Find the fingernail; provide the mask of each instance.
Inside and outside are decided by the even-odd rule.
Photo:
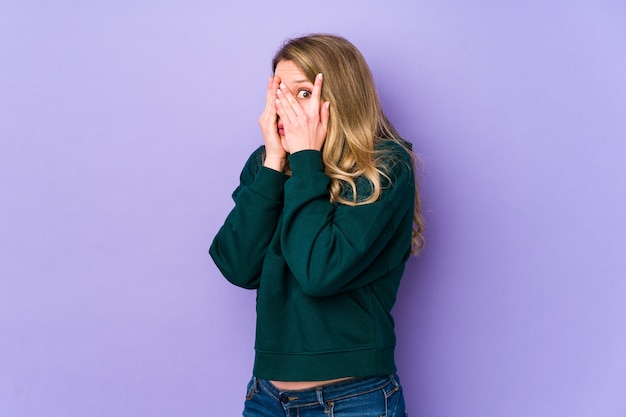
[[[285,84],[281,83],[280,86],[281,89],[284,89],[285,88]]]
[[[324,74],[320,73],[317,75],[319,79],[323,79],[323,75]]]

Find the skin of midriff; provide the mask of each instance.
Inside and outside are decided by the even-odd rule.
[[[270,381],[278,390],[283,391],[291,391],[304,390],[318,387],[335,383],[351,379],[350,376],[346,378],[342,378],[330,380],[320,381],[307,381],[299,382],[277,381]]]

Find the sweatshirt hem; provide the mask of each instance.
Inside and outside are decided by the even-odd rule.
[[[321,353],[286,354],[282,353],[256,352],[253,375],[262,379],[284,381],[319,381],[347,377],[366,377],[393,374],[396,370],[394,355],[394,346],[389,347]]]

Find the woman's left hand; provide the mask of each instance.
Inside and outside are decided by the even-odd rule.
[[[321,92],[323,80],[322,74],[318,74],[315,79],[313,90],[310,98],[303,102],[297,100],[285,84],[280,84],[277,93],[276,106],[277,112],[284,129],[286,148],[290,154],[303,150],[316,150],[320,151],[326,138],[329,116],[329,108],[330,102],[321,102]]]

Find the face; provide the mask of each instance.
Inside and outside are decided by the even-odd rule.
[[[291,92],[302,105],[312,97],[313,85],[296,65],[291,61],[280,61],[277,65],[275,71],[275,76],[280,78],[280,82],[286,85]],[[278,130],[283,143],[283,147],[285,146],[283,125],[278,118]],[[284,149],[288,152],[290,150]]]

